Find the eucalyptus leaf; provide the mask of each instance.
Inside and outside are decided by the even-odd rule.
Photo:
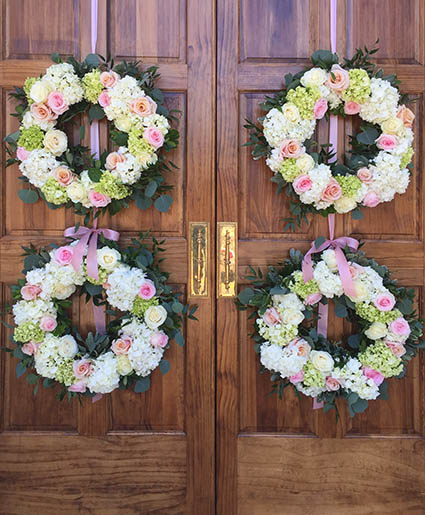
[[[147,377],[143,377],[137,380],[135,384],[134,391],[137,393],[143,393],[150,389],[150,378],[149,376]]]
[[[160,211],[164,213],[168,211],[172,203],[172,197],[169,195],[162,195],[156,199],[154,203],[155,208]]]
[[[250,288],[246,288],[240,292],[238,296],[239,301],[243,304],[249,304],[249,303],[254,295],[254,291]]]
[[[165,375],[170,369],[170,364],[168,360],[166,360],[162,359],[159,364],[160,369],[162,374]]]
[[[21,200],[25,203],[30,204],[37,202],[39,198],[39,196],[37,192],[31,189],[23,189],[18,191],[18,195]]]

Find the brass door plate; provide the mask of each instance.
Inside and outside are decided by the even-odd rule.
[[[189,226],[190,242],[190,260],[189,264],[190,272],[190,297],[208,297],[209,293],[209,283],[208,279],[209,269],[209,222],[190,222]]]
[[[237,286],[237,222],[217,222],[217,297],[235,297]]]

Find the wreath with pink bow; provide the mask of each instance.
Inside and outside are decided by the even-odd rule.
[[[346,399],[351,417],[367,409],[369,400],[387,399],[387,378],[404,378],[407,362],[425,347],[425,342],[421,340],[423,325],[413,308],[414,290],[398,286],[387,268],[366,257],[356,240],[347,237],[334,239],[318,238],[304,257],[298,250],[291,249],[289,259],[277,267],[270,266],[266,274],[251,267],[247,279],[253,284],[239,293],[237,304],[240,310],[254,309],[249,318],[254,319],[254,332],[255,350],[259,356],[262,372],[270,371],[273,391],[281,397],[286,387],[292,387],[296,392],[314,398],[314,408],[336,409],[336,400],[340,397]],[[344,342],[330,340],[326,337],[328,306],[332,299],[336,317],[348,318],[356,331]]]
[[[164,356],[173,339],[179,346],[184,345],[182,330],[183,318],[195,319],[196,306],[183,305],[180,294],[167,285],[168,274],[159,268],[158,254],[163,252],[162,243],[152,238],[152,247],[146,244],[147,233],[133,239],[131,246],[121,249],[116,242],[118,235],[113,230],[80,228],[67,236],[77,237],[72,243],[59,247],[52,245],[50,249],[25,248],[24,277],[12,289],[14,304],[10,308],[15,324],[12,340],[15,348],[5,349],[18,359],[16,373],[18,377],[27,373],[26,379],[37,391],[40,383],[47,388],[59,383],[61,387],[58,398],[86,395],[95,399],[116,389],[132,388],[138,393],[149,390],[151,373],[158,367],[164,375],[171,366]],[[70,312],[72,295],[77,291],[94,305],[96,331],[83,338],[72,322]],[[105,324],[105,312],[109,317],[109,323]]]
[[[312,66],[294,75],[286,75],[284,88],[271,97],[267,97],[260,107],[267,112],[258,125],[248,120],[245,126],[250,134],[247,146],[251,146],[254,159],[265,158],[268,166],[275,174],[271,179],[278,187],[278,193],[285,191],[290,199],[290,217],[286,218],[285,230],[293,229],[307,219],[307,214],[318,212],[324,216],[334,213],[350,213],[354,219],[362,218],[361,207],[376,207],[379,203],[392,201],[394,196],[405,192],[409,184],[412,164],[414,134],[413,130],[414,114],[406,105],[408,96],[400,94],[400,82],[395,75],[385,75],[369,60],[379,49],[365,48],[356,50],[352,59],[344,59],[341,65],[338,55],[327,50],[318,50],[311,56]],[[340,163],[336,161],[338,117],[357,116],[361,119],[360,131],[350,136],[350,148]],[[319,120],[324,118],[330,120],[330,143],[319,144],[312,139]]]

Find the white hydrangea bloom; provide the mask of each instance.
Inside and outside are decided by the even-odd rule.
[[[46,333],[45,337],[34,357],[35,361],[35,368],[38,374],[46,378],[54,379],[59,365],[65,360],[59,353],[59,338],[50,333]]]
[[[393,87],[388,81],[377,78],[372,78],[370,83],[371,91],[370,97],[363,103],[359,114],[362,119],[372,123],[379,124],[396,115],[400,96],[396,88]]]
[[[320,164],[308,172],[308,174],[312,182],[312,186],[311,189],[301,194],[300,193],[300,198],[303,203],[310,204],[314,203],[318,206],[321,202],[321,198],[322,194],[330,180],[332,176],[331,169],[325,164]],[[324,208],[328,206],[322,206],[319,208]]]
[[[284,347],[267,342],[262,344],[260,351],[260,360],[263,366],[269,370],[279,373],[282,378],[290,377],[300,372],[305,364],[308,360],[308,354],[304,356],[298,355],[297,348],[296,346]]]
[[[51,176],[51,171],[58,167],[60,163],[56,159],[50,152],[42,149],[36,149],[31,151],[26,160],[20,163],[19,168],[22,174],[27,177],[31,184],[32,184],[40,189]]]
[[[88,380],[87,385],[88,389],[93,393],[100,393],[104,394],[109,393],[118,388],[120,377],[117,370],[117,359],[114,353],[108,352],[103,354],[93,361],[93,371]]]
[[[317,283],[320,291],[324,296],[328,298],[332,298],[335,296],[341,296],[343,293],[343,289],[341,280],[338,274],[334,274],[328,267],[324,261],[320,261],[314,266],[313,276]]]
[[[28,301],[22,300],[13,305],[13,312],[15,324],[20,325],[26,322],[31,322],[38,323],[44,315],[50,315],[56,318],[56,310],[53,303],[49,300],[44,300],[40,298]]]
[[[142,270],[136,268],[132,268],[124,264],[120,264],[108,277],[108,282],[110,286],[106,292],[108,302],[112,306],[123,311],[129,311],[132,309],[135,298],[146,275]]]
[[[155,332],[147,327],[145,323],[141,322],[135,318],[133,318],[130,324],[123,325],[123,332],[127,335],[133,337],[133,342],[129,350],[128,355],[131,364],[137,375],[144,377],[147,376],[158,366],[164,352],[164,348],[151,346],[151,337]]]

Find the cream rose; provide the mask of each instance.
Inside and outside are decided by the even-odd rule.
[[[167,313],[166,309],[162,306],[150,306],[146,311],[144,316],[146,325],[151,329],[155,329],[162,325],[165,321],[167,317]]]
[[[295,104],[288,102],[282,106],[282,112],[284,116],[289,121],[293,123],[300,121],[301,119],[299,111]]]
[[[53,155],[58,156],[62,154],[67,148],[68,141],[65,133],[59,130],[55,129],[51,129],[46,133],[43,141],[45,148],[53,154]]]
[[[403,122],[400,118],[396,117],[391,117],[386,120],[381,124],[381,128],[383,132],[383,133],[388,134],[400,136],[404,135],[406,131]]]
[[[131,120],[127,117],[119,117],[114,120],[114,123],[117,129],[124,132],[129,132],[132,126],[132,124]]]
[[[346,213],[354,209],[356,209],[355,208],[357,204],[356,200],[353,199],[349,197],[344,197],[344,196],[335,201],[333,205],[336,211],[341,214]]]
[[[318,87],[324,84],[327,79],[327,73],[321,68],[312,68],[304,74],[301,80],[301,84],[306,87],[312,87],[316,86]]]
[[[60,355],[64,358],[73,358],[77,354],[78,350],[78,346],[76,341],[72,335],[64,335],[60,340],[58,351]]]
[[[371,324],[371,326],[365,331],[365,335],[369,338],[373,340],[377,340],[385,337],[388,333],[387,327],[385,323],[379,322],[375,322]]]
[[[33,84],[30,90],[30,96],[32,100],[37,103],[44,102],[47,100],[49,94],[53,89],[50,84],[43,80],[39,80]]]
[[[356,302],[365,302],[369,297],[369,292],[368,288],[364,285],[364,283],[359,280],[355,280],[353,283],[356,296],[350,299]]]
[[[297,158],[296,160],[296,164],[300,171],[305,174],[306,173],[313,169],[315,165],[315,162],[311,155],[304,153],[304,154]]]
[[[88,200],[88,193],[84,187],[81,182],[77,181],[72,182],[67,188],[67,193],[70,199],[75,203],[82,203]]]
[[[301,311],[289,308],[283,311],[283,320],[284,324],[287,324],[296,326],[300,324],[304,319],[304,315]]]
[[[117,372],[121,375],[123,376],[131,374],[133,371],[133,369],[128,356],[126,355],[118,355],[117,358]]]
[[[59,300],[63,300],[66,299],[74,293],[77,287],[73,284],[64,285],[59,283],[57,283],[54,288],[52,292],[52,296],[53,296]]]
[[[310,354],[310,358],[312,362],[314,367],[321,372],[328,373],[332,371],[334,367],[334,361],[331,355],[327,352],[323,351],[319,351],[313,350]]]
[[[329,269],[333,272],[337,272],[338,268],[335,251],[331,249],[329,249],[323,253],[323,258],[325,262]]]
[[[108,247],[104,247],[97,250],[97,260],[99,265],[106,270],[112,270],[116,266],[120,259],[121,255],[117,250]]]

